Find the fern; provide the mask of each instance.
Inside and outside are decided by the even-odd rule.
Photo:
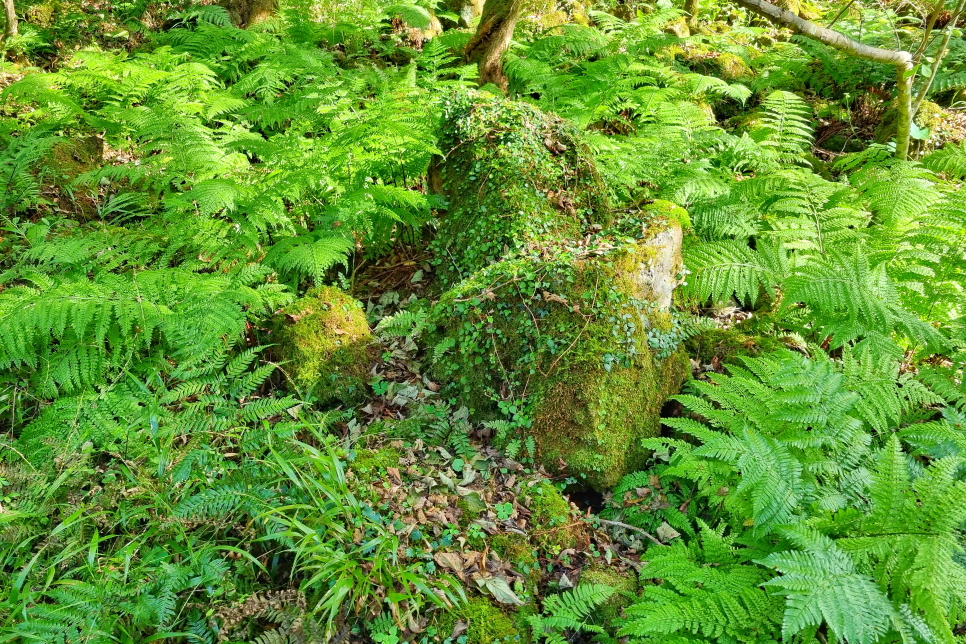
[[[544,603],[542,612],[528,617],[527,622],[536,640],[559,644],[568,641],[563,635],[567,632],[580,633],[580,632],[601,634],[605,632],[601,626],[588,622],[592,614],[614,594],[614,588],[608,586],[595,584],[581,584],[572,590],[548,597]]]
[[[699,536],[688,545],[680,542],[670,546],[649,549],[650,562],[640,571],[643,580],[659,579],[664,583],[645,586],[640,600],[626,610],[627,619],[618,632],[618,636],[629,636],[642,643],[664,641],[669,637],[683,637],[683,641],[774,641],[777,628],[777,603],[758,586],[771,576],[766,569],[752,565],[750,561],[754,551],[736,548],[733,537],[724,537],[723,528],[714,529],[702,524]]]
[[[761,120],[755,133],[763,145],[774,149],[781,160],[790,161],[802,159],[803,154],[810,151],[814,134],[811,123],[811,109],[800,97],[790,92],[776,90],[767,96],[761,105],[762,113]]]
[[[686,264],[691,272],[686,291],[700,301],[724,302],[732,297],[754,304],[763,292],[771,295],[775,295],[775,286],[783,282],[789,270],[787,255],[781,246],[771,246],[763,242],[755,250],[741,242],[715,242],[691,247],[686,254]]]
[[[875,642],[889,630],[891,620],[895,614],[888,597],[870,578],[858,572],[851,558],[827,537],[803,529],[789,530],[785,533],[792,541],[802,545],[804,550],[772,553],[761,561],[762,565],[777,569],[781,575],[765,582],[768,587],[782,589],[787,603],[782,626],[783,637],[789,638],[808,628],[827,624],[834,635],[840,640],[865,644]]]
[[[957,144],[948,144],[941,149],[925,156],[922,161],[924,166],[933,171],[939,173],[943,173],[951,179],[963,179],[966,175],[966,148],[963,143]]]

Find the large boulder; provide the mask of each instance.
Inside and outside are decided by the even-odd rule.
[[[451,202],[435,243],[439,272],[447,290],[433,309],[433,376],[454,388],[478,419],[497,419],[510,413],[523,445],[530,444],[539,462],[548,468],[566,470],[598,488],[611,487],[626,473],[642,466],[646,453],[639,440],[659,433],[662,403],[677,391],[690,369],[686,356],[677,349],[680,331],[670,309],[671,295],[681,272],[682,225],[687,213],[669,202],[654,202],[632,212],[612,213],[591,156],[572,127],[529,106],[470,94],[455,99],[449,104],[440,186]]]

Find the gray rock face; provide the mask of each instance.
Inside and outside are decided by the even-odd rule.
[[[645,243],[649,251],[630,276],[639,289],[639,297],[657,302],[659,310],[665,311],[670,310],[674,290],[680,283],[679,276],[683,268],[682,253],[683,230],[678,222],[670,221],[666,226],[658,229]]]

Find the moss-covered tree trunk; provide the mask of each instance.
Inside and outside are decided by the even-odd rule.
[[[466,46],[465,57],[467,61],[478,65],[480,86],[491,82],[504,90],[508,81],[502,70],[502,56],[508,47],[523,6],[523,0],[486,0],[476,33]]]
[[[3,36],[3,40],[5,41],[18,35],[18,20],[14,3],[14,0],[4,0],[4,10],[5,22]]]
[[[912,115],[912,81],[915,74],[911,62],[906,66],[896,66],[897,90],[896,104],[897,110],[896,152],[895,154],[898,159],[904,160],[908,157],[911,134]]]
[[[278,7],[277,0],[223,0],[219,3],[230,13],[233,23],[240,27],[246,27],[260,22],[272,17],[276,12]]]
[[[684,6],[684,10],[687,15],[686,22],[690,30],[694,30],[698,25],[698,17],[700,10],[700,0],[685,0]]]

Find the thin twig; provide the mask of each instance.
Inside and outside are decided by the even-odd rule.
[[[642,529],[625,523],[603,519],[598,517],[594,517],[587,520],[594,521],[623,528],[643,534],[645,536],[657,545],[666,545],[649,533]]]

